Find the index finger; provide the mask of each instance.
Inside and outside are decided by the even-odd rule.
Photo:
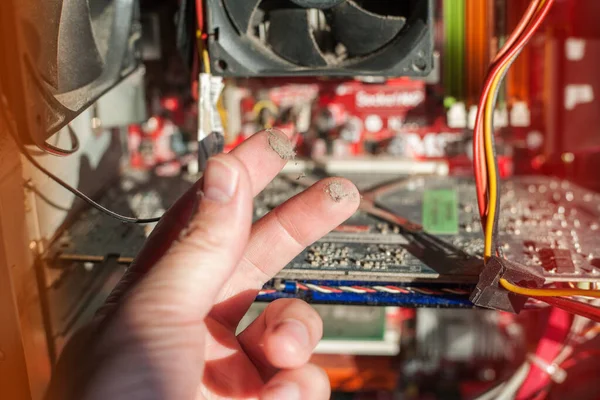
[[[278,148],[288,146],[288,151],[294,150],[288,137],[280,130],[264,130],[259,131],[229,153],[236,157],[245,167],[248,172],[253,196],[261,192],[266,186],[281,170],[289,159],[283,157],[274,150],[271,143],[277,143]],[[130,269],[136,271],[143,271],[163,256],[165,252],[177,238],[180,232],[187,224],[194,210],[196,202],[196,193],[202,186],[202,179],[200,179],[167,211],[148,238],[145,245],[137,256]]]
[[[174,241],[178,239],[182,230],[186,227],[197,206],[197,193],[203,183],[201,178],[169,208],[155,227],[130,267],[99,312],[102,316],[108,313],[120,302],[123,295],[147,273],[159,259],[163,257]],[[288,136],[280,130],[264,130],[256,133],[229,153],[236,157],[245,167],[248,172],[253,196],[261,192],[266,186],[281,170],[292,156],[293,148]]]

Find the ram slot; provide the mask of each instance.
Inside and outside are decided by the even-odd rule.
[[[530,61],[531,53],[530,46],[526,46],[521,53],[511,68],[507,77],[507,92],[508,102],[512,104],[517,101],[521,102],[530,103],[530,81],[529,77],[530,69]],[[529,0],[512,0],[507,2],[507,19],[508,31],[511,32],[515,29],[526,10],[530,2]]]
[[[493,25],[490,20],[491,9],[489,0],[466,0],[466,39],[465,43],[466,49],[465,53],[466,67],[466,89],[467,105],[477,104],[479,97],[486,75],[490,60],[490,45],[492,41],[492,33]]]
[[[444,0],[443,5],[444,23],[445,41],[443,58],[444,72],[444,84],[446,97],[460,101],[464,101],[465,91],[465,0]]]

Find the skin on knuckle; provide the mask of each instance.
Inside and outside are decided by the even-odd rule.
[[[266,272],[268,267],[265,262],[266,260],[264,258],[259,262],[253,260],[245,253],[240,261],[240,268],[245,268],[248,273],[243,278],[248,287],[252,287],[259,291],[263,287],[264,283],[268,282],[273,276]],[[275,301],[282,300],[283,299],[279,299]]]
[[[280,226],[282,230],[286,233],[296,246],[303,249],[306,245],[302,242],[304,241],[304,237],[298,228],[290,219],[283,210],[279,208],[275,208],[272,212],[277,222]]]

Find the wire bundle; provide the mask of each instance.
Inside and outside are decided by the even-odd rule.
[[[159,222],[160,218],[140,218],[124,216],[117,213],[101,205],[77,189],[73,187],[41,165],[29,152],[21,141],[17,133],[16,124],[9,112],[9,106],[4,96],[0,95],[0,115],[6,124],[6,129],[15,142],[23,156],[34,166],[54,181],[77,197],[81,199],[91,206],[97,209],[103,213],[122,222],[144,224]],[[76,139],[76,136],[72,130],[69,131]],[[72,146],[74,147],[79,142],[75,141]]]
[[[547,16],[555,0],[533,0],[516,28],[494,59],[489,69],[477,110],[473,140],[474,168],[476,182],[478,207],[485,236],[484,255],[485,260],[492,256],[497,231],[499,204],[499,177],[493,133],[493,113],[502,82],[508,70],[525,46],[537,31]]]
[[[207,34],[204,28],[204,15],[203,0],[196,0],[196,6],[197,28],[196,32],[197,46],[197,51],[200,56],[202,61],[202,65],[205,73],[211,74],[211,67],[209,55],[206,42]],[[197,75],[192,78],[197,80]]]
[[[62,149],[58,147],[47,142],[43,142],[42,145],[38,146],[42,152],[50,154],[56,156],[61,157],[65,157],[71,155],[75,153],[79,150],[80,145],[79,140],[76,134],[70,124],[67,124],[67,128],[69,135],[71,143],[71,149]]]
[[[7,130],[17,145],[20,151],[30,163],[54,181],[77,197],[81,199],[89,205],[97,209],[101,212],[124,223],[131,223],[144,224],[155,223],[159,221],[161,217],[147,218],[140,218],[125,216],[119,214],[101,205],[88,196],[64,181],[44,167],[32,156],[20,139],[16,130],[16,124],[9,110],[8,100],[2,95],[0,89],[0,114],[1,120],[4,120],[7,126]],[[202,56],[204,71],[210,75],[210,59],[204,42],[205,36],[203,32],[204,26],[204,13],[202,0],[196,0],[196,12],[198,26],[197,31],[197,38],[198,50]],[[48,154],[61,157],[69,156],[77,152],[80,146],[78,138],[71,126],[67,125],[69,135],[71,143],[71,149],[62,149],[46,142],[39,146],[41,155]],[[61,206],[54,204],[46,198],[49,203],[58,208],[62,208]],[[193,80],[198,78],[193,77]]]
[[[567,378],[568,370],[580,360],[594,356],[593,352],[586,351],[579,348],[597,337],[600,332],[600,325],[589,321],[586,316],[577,315],[573,318],[566,312],[554,307],[549,314],[546,327],[534,352],[529,354],[521,365],[512,374],[506,381],[500,383],[478,396],[476,400],[506,399],[527,400],[545,398],[553,383],[561,383]],[[593,305],[600,305],[600,300],[594,300]]]
[[[479,211],[484,234],[484,262],[494,255],[501,256],[497,243],[498,215],[500,206],[499,195],[499,178],[493,131],[493,115],[501,84],[507,72],[525,46],[543,23],[555,0],[532,0],[520,22],[505,44],[494,59],[489,69],[480,99],[476,117],[473,142],[474,166]],[[544,288],[540,289],[523,287],[501,278],[499,284],[506,290],[542,301],[554,307],[552,315],[561,320],[561,331],[571,324],[564,318],[567,312],[579,316],[574,320],[580,322],[577,318],[589,319],[600,323],[600,309],[597,301],[591,303],[589,298],[600,298],[600,290],[587,290],[576,288]],[[528,399],[543,395],[550,381],[547,371],[527,360],[510,379],[480,396],[481,400],[492,398],[509,399],[516,395],[517,399]],[[571,339],[567,340],[565,346],[561,349],[554,340],[549,339],[555,332],[555,326],[549,325],[533,357],[559,366],[574,353]],[[594,325],[585,336],[594,337],[597,333],[599,325]],[[583,301],[578,301],[575,297],[583,297]]]
[[[525,46],[538,30],[547,16],[555,0],[532,0],[520,22],[497,55],[490,66],[480,99],[475,124],[473,146],[475,178],[476,182],[478,206],[484,233],[484,260],[486,261],[499,251],[496,241],[498,225],[499,201],[499,178],[493,131],[493,114],[501,84],[508,70]],[[588,318],[600,322],[600,308],[564,297],[579,296],[600,298],[600,290],[586,290],[574,288],[536,289],[521,287],[504,279],[500,279],[500,283],[505,289],[515,293],[535,298],[575,314],[584,315]]]

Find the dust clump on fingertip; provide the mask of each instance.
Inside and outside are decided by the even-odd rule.
[[[268,142],[270,147],[274,151],[279,155],[281,159],[286,160],[290,160],[295,158],[296,154],[293,145],[287,138],[283,133],[277,133],[272,129],[267,130],[268,134]]]
[[[352,198],[356,197],[356,192],[349,190],[339,181],[334,181],[326,185],[324,189],[325,193],[329,194],[332,200],[336,202],[340,202],[346,198]]]

